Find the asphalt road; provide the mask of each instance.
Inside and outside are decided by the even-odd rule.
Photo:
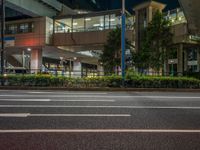
[[[0,150],[200,150],[200,93],[194,93],[140,92],[88,92],[46,91],[13,91],[5,90],[0,92]]]

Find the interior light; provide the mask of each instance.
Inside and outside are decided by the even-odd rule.
[[[27,51],[31,51],[31,48],[27,48]]]
[[[84,20],[88,21],[91,21],[91,18],[87,18]]]
[[[110,19],[111,22],[115,21],[114,17],[113,19]]]
[[[92,26],[96,27],[100,26],[100,24],[95,24]]]
[[[74,27],[75,26],[79,24],[76,22],[73,23]]]

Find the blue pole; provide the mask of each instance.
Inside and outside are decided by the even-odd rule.
[[[126,23],[125,8],[125,0],[122,0],[122,17],[121,15],[122,22],[121,29],[122,27],[121,32],[121,46],[122,54],[121,62],[122,78],[122,84],[124,87],[125,77],[125,37],[126,27]]]

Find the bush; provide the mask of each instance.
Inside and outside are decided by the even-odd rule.
[[[77,78],[57,77],[49,75],[7,75],[9,76],[5,77],[0,76],[0,80],[4,79],[6,85],[11,86],[30,86],[51,87],[58,87],[77,88],[98,87],[121,87],[122,81],[122,80],[121,76],[96,77],[88,78],[90,77],[82,78]],[[133,88],[191,88],[195,89],[196,88],[200,88],[200,80],[194,78],[182,77],[159,77],[141,76],[137,75],[131,76],[130,73],[127,77],[126,82],[126,87]]]

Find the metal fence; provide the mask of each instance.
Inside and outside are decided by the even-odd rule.
[[[45,70],[27,69],[6,69],[5,71],[5,75],[33,75],[37,74],[46,75],[59,76],[77,78],[77,77],[81,78],[86,77],[99,77],[116,75],[121,76],[121,71],[112,72],[96,71],[98,70],[88,71],[73,71],[55,70]],[[148,71],[145,71],[141,72],[135,72],[134,76],[135,75],[140,76],[172,76],[176,77],[181,76],[186,76],[195,77],[200,79],[200,72],[158,72]],[[127,75],[133,75],[132,73],[128,72],[127,71]]]

